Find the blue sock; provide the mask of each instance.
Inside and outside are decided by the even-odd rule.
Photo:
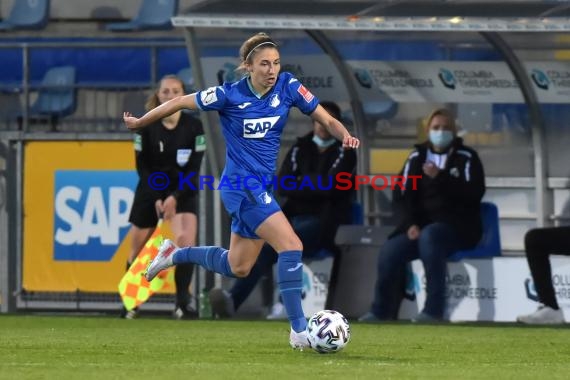
[[[287,313],[292,329],[296,332],[300,332],[306,329],[307,324],[301,304],[302,296],[302,278],[303,274],[301,257],[302,255],[301,251],[285,251],[278,254],[278,283],[283,303],[286,309]]]
[[[189,247],[181,248],[174,254],[172,259],[174,264],[191,263],[197,264],[207,269],[228,277],[235,277],[231,270],[228,259],[228,253],[229,251],[223,248],[214,246],[200,246],[198,247]]]

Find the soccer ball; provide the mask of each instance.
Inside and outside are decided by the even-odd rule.
[[[339,312],[332,310],[323,310],[316,313],[309,319],[307,329],[311,346],[314,350],[320,353],[334,353],[340,351],[347,345],[350,340],[350,328],[346,318]]]

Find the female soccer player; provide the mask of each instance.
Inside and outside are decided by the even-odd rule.
[[[223,187],[221,198],[232,219],[230,249],[211,246],[179,248],[166,239],[157,256],[148,267],[146,276],[149,281],[162,270],[176,264],[189,262],[198,264],[209,270],[231,277],[246,277],[255,262],[265,241],[278,253],[278,284],[291,326],[290,343],[293,348],[300,349],[310,346],[306,329],[307,324],[301,304],[302,276],[302,244],[272,195],[272,183],[275,173],[281,134],[286,123],[290,108],[294,106],[322,124],[347,148],[357,148],[361,142],[348,132],[344,126],[319,105],[318,99],[290,73],[280,73],[280,55],[276,44],[266,33],[258,33],[245,41],[239,51],[242,62],[240,68],[248,75],[234,83],[227,83],[191,94],[173,99],[150,111],[139,119],[125,111],[123,120],[129,129],[137,129],[184,108],[208,111],[218,111],[226,144],[226,166],[222,175],[232,186]],[[247,176],[247,187],[242,183]]]

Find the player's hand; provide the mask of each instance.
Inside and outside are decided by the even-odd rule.
[[[135,130],[139,128],[140,128],[139,121],[139,119],[135,117],[129,112],[124,112],[123,117],[124,122],[126,126],[129,130]]]
[[[348,135],[344,137],[343,142],[343,148],[348,148],[355,149],[359,147],[360,145],[360,141],[358,138]]]

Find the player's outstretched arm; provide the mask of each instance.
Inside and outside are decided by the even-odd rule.
[[[197,109],[195,94],[191,94],[183,96],[177,97],[170,100],[147,112],[146,114],[139,118],[135,117],[129,112],[124,112],[123,116],[124,122],[128,129],[133,130],[141,128],[170,115],[182,109],[190,109],[194,110]]]
[[[350,135],[348,131],[341,122],[336,119],[329,114],[320,104],[310,116],[319,122],[326,127],[329,132],[337,139],[343,142],[343,147],[355,149],[359,147],[360,143],[359,139]]]

